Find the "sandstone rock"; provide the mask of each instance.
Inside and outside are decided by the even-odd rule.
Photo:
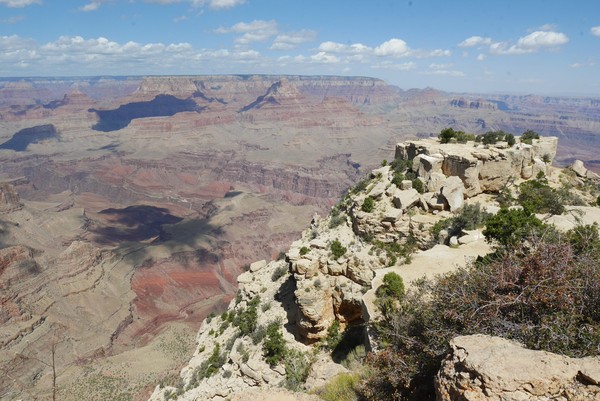
[[[464,198],[465,188],[461,179],[455,176],[451,176],[445,180],[441,190],[441,194],[444,198],[448,204],[450,211],[454,211],[458,210],[462,208],[464,203]]]
[[[392,200],[394,205],[396,208],[406,210],[411,207],[415,205],[419,200],[419,193],[414,189],[404,190],[397,190],[394,195]]]
[[[387,182],[385,181],[380,181],[368,192],[369,196],[370,196],[374,198],[379,198],[384,194],[387,187]]]
[[[429,192],[436,192],[440,190],[446,177],[443,173],[432,173],[430,176],[429,181],[426,182],[427,190]]]
[[[309,244],[311,248],[322,249],[327,249],[328,247],[327,243],[324,241],[320,239],[316,238],[316,239],[311,240]]]
[[[449,245],[452,246],[457,246],[459,245],[458,238],[455,236],[451,236],[449,240]]]
[[[572,170],[580,177],[586,177],[588,171],[585,167],[583,162],[579,160],[576,160],[568,167]]]
[[[592,384],[600,377],[600,357],[576,359],[541,351],[528,350],[516,342],[502,338],[483,335],[458,336],[450,341],[451,352],[444,360],[434,382],[438,401],[464,400],[483,401],[525,400],[530,401],[557,399],[565,394],[573,394],[569,399],[600,399],[600,386]],[[583,371],[592,373],[592,380],[581,379]]]
[[[250,264],[249,271],[251,272],[255,272],[265,267],[267,264],[266,260],[262,260],[260,261],[254,262]]]
[[[248,272],[246,272],[241,274],[240,274],[237,279],[238,284],[247,284],[252,282],[253,277],[252,273]]]
[[[586,174],[586,178],[595,181],[600,180],[600,175],[591,171],[592,170],[587,170]]]
[[[413,188],[412,181],[410,180],[404,180],[401,182],[400,189],[403,190],[409,190]]]
[[[423,182],[428,182],[432,174],[436,173],[441,175],[442,171],[442,165],[444,160],[443,156],[441,157],[435,157],[432,155],[423,155],[416,156],[413,162],[413,169],[416,168],[417,175],[420,177]]]
[[[361,285],[369,285],[374,276],[374,272],[372,270],[360,263],[360,261],[355,261],[353,260],[348,263],[347,274],[348,278]]]
[[[458,238],[458,243],[462,245],[477,241],[483,239],[484,237],[481,231],[477,230],[474,230],[466,232],[466,235],[464,235]]]
[[[403,213],[402,209],[390,208],[388,208],[385,212],[383,217],[383,221],[386,222],[395,223],[402,217]]]

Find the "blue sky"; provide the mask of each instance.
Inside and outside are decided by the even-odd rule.
[[[180,75],[225,74],[299,74],[356,75],[377,77],[405,89],[431,87],[449,91],[600,95],[600,0],[454,0],[342,0],[0,0],[0,76]]]

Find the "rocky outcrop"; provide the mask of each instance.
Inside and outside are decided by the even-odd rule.
[[[438,140],[428,139],[401,143],[396,146],[395,158],[413,160],[412,169],[422,180],[429,190],[436,190],[440,183],[440,172],[447,176],[455,176],[460,178],[464,184],[466,196],[471,197],[483,192],[498,192],[511,178],[522,179],[528,179],[536,176],[538,172],[547,173],[547,166],[551,164],[556,154],[558,141],[556,137],[542,137],[531,145],[520,143],[510,147],[505,142],[500,142],[495,145],[484,145],[473,142],[465,144],[440,144]]]
[[[532,401],[561,400],[568,401],[600,400],[600,357],[592,357],[577,359],[545,352],[526,349],[520,344],[510,340],[482,335],[455,337],[450,343],[451,352],[444,360],[435,382],[438,401]]]
[[[582,161],[578,160],[576,160],[568,167],[575,172],[578,177],[596,180],[600,179],[600,175],[597,174],[592,171],[587,169]]]

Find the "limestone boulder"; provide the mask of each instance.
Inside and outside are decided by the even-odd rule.
[[[263,268],[267,265],[267,264],[266,260],[261,260],[250,264],[249,271],[254,273]]]
[[[436,192],[440,190],[444,180],[446,179],[446,176],[442,173],[432,173],[430,176],[428,181],[426,181],[426,187],[428,192]]]
[[[396,208],[406,210],[411,207],[415,205],[419,200],[419,194],[417,190],[413,189],[407,190],[397,190],[394,194],[392,201]]]
[[[415,157],[413,161],[413,169],[415,169],[417,174],[423,182],[428,182],[431,176],[431,174],[438,173],[438,174],[442,173],[442,165],[444,160],[443,156],[439,155],[440,156],[428,155],[423,154]]]
[[[585,168],[584,163],[580,160],[576,160],[568,167],[572,170],[580,177],[586,177],[587,173],[587,168]]]
[[[461,179],[455,176],[451,176],[446,179],[443,184],[441,191],[441,195],[446,201],[449,207],[449,211],[454,211],[458,210],[462,208],[464,204],[464,200],[465,188]]]
[[[373,186],[373,188],[369,191],[368,195],[374,198],[380,198],[385,192],[388,183],[385,181],[381,181],[377,183]]]
[[[525,349],[521,344],[507,339],[483,335],[458,336],[450,341],[451,352],[443,362],[435,380],[437,400],[442,401],[461,400],[484,401],[531,401],[554,400],[600,400],[600,357],[593,357],[577,359],[545,352]]]
[[[460,177],[464,184],[466,194],[470,197],[477,195],[483,191],[480,185],[479,178],[480,169],[482,162],[470,154],[468,155],[459,154],[451,154],[446,156],[442,167],[444,175],[449,176]]]

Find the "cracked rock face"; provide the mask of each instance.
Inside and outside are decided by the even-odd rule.
[[[600,357],[571,358],[543,351],[537,351],[526,349],[519,343],[502,338],[483,335],[457,336],[450,342],[451,352],[443,362],[435,381],[437,400],[442,401],[468,400],[473,401],[531,401],[554,400],[600,400]]]

